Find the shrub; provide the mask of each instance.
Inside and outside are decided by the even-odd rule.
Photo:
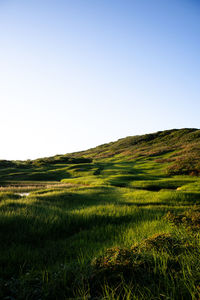
[[[185,241],[179,239],[175,236],[168,233],[158,233],[146,239],[144,239],[140,244],[132,246],[132,250],[136,250],[140,252],[154,250],[158,252],[167,252],[171,254],[177,254],[182,252],[185,248]]]
[[[130,248],[115,247],[106,250],[104,254],[99,257],[94,259],[92,262],[93,271],[90,279],[91,295],[96,297],[101,295],[103,283],[106,283],[109,287],[114,288],[116,293],[120,294],[120,287],[121,283],[131,286],[135,293],[137,294],[137,289],[146,288],[151,289],[158,284],[164,289],[166,278],[170,281],[171,276],[176,277],[181,273],[181,264],[177,255],[180,254],[190,247],[187,241],[170,234],[164,233],[158,233],[134,245]],[[158,254],[155,258],[155,253],[156,251]],[[163,254],[159,255],[159,252]]]
[[[165,219],[172,223],[174,225],[178,226],[183,225],[185,228],[186,229],[193,232],[199,232],[200,228],[200,207],[195,207],[197,208],[190,209],[190,210],[183,213],[177,215],[169,211],[165,217]]]

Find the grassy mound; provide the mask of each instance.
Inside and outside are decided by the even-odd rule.
[[[176,255],[184,251],[185,251],[188,246],[187,242],[186,240],[182,240],[176,236],[168,233],[160,233],[152,236],[148,238],[143,240],[140,244],[132,246],[132,250],[134,251],[143,252],[147,252],[153,250],[157,252],[162,252],[160,253],[166,252],[173,255]]]
[[[122,292],[121,288],[121,284],[123,281],[123,286],[129,286],[129,291],[140,300],[141,292],[142,290],[145,296],[144,289],[149,290],[150,294],[156,294],[156,286],[159,286],[160,292],[164,295],[170,295],[168,289],[170,284],[173,285],[176,280],[176,288],[181,291],[179,295],[183,299],[189,299],[189,294],[186,288],[183,284],[183,279],[186,275],[182,265],[183,255],[184,255],[194,249],[194,245],[191,247],[189,240],[178,238],[177,236],[170,234],[162,233],[160,234],[156,234],[129,248],[122,248],[116,247],[106,250],[104,254],[92,261],[93,272],[90,281],[91,292],[93,297],[102,296],[105,291],[105,286],[109,286],[112,291],[114,291],[115,297],[119,297]],[[196,263],[195,267],[190,265],[190,267],[196,274],[199,270],[199,265],[197,265],[197,258],[199,254],[199,249],[196,249],[195,259]],[[195,289],[198,285],[198,281],[200,278],[200,273],[195,280]]]
[[[198,206],[182,213],[178,214],[172,213],[173,212],[168,212],[166,216],[165,215],[166,220],[170,221],[173,224],[177,226],[183,225],[187,230],[198,233],[200,229],[200,207]]]

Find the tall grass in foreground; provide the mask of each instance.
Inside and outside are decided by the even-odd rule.
[[[199,179],[195,177],[179,176],[168,178],[156,174],[156,170],[151,169],[155,162],[135,162],[135,170],[132,163],[105,163],[101,165],[87,165],[85,171],[82,165],[71,165],[66,169],[70,178],[63,180],[63,184],[51,183],[42,184],[29,193],[29,197],[19,197],[17,187],[8,187],[6,192],[0,192],[0,299],[71,299],[199,299],[199,233],[186,233],[184,223],[177,227],[172,226],[169,219],[164,218],[168,212],[180,215],[195,205],[200,205]],[[154,247],[147,247],[148,243],[156,245],[157,241],[150,238],[155,235],[172,240],[172,248],[168,251],[166,247],[160,246],[159,251]],[[25,191],[25,187],[22,183],[19,187]],[[108,263],[96,264],[102,260]],[[180,248],[180,252],[174,252]]]

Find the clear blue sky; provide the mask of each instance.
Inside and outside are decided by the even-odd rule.
[[[0,99],[1,103],[0,118],[1,137],[0,159],[27,159],[67,153],[85,149],[131,135],[147,133],[171,128],[200,127],[200,0],[64,0],[0,0]]]

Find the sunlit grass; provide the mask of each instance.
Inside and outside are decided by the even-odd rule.
[[[50,167],[46,165],[41,165],[39,160],[37,170],[32,166],[28,169],[9,168],[6,174],[6,169],[1,170],[2,186],[0,190],[0,238],[1,242],[0,255],[0,298],[10,297],[15,299],[64,299],[75,298],[88,299],[99,286],[93,287],[92,278],[94,272],[91,262],[96,258],[105,254],[108,248],[124,247],[130,250],[132,246],[156,234],[175,234],[182,239],[186,237],[194,246],[199,245],[199,236],[188,237],[183,228],[174,228],[164,217],[168,211],[181,213],[200,203],[199,177],[189,176],[168,176],[165,171],[167,163],[157,163],[153,157],[130,160],[129,156],[122,156],[119,152],[116,156],[90,162],[64,165],[56,164]],[[169,255],[163,252],[158,254],[152,250],[147,253],[155,264],[152,273],[152,280],[148,281],[142,287],[142,282],[132,283],[121,277],[118,288],[102,279],[101,299],[198,299],[199,294],[197,280],[200,275],[197,252],[189,250],[174,258],[181,266],[181,271],[173,273],[168,273],[167,262],[171,259]],[[19,192],[29,192],[28,197],[20,197]],[[169,158],[171,153],[164,153],[163,158]],[[154,278],[154,274],[159,274],[159,278]],[[42,180],[44,174],[48,180]],[[38,181],[30,181],[32,177]]]

